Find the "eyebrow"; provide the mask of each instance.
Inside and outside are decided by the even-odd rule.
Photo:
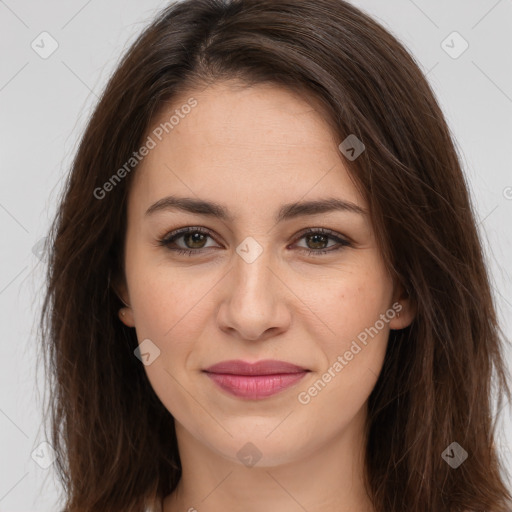
[[[367,211],[354,203],[337,198],[326,198],[317,200],[289,203],[282,206],[276,216],[276,222],[288,220],[302,216],[314,215],[336,211],[350,212],[362,215],[367,215]],[[145,215],[148,216],[157,212],[169,210],[177,210],[189,213],[203,215],[217,218],[224,221],[233,222],[234,218],[229,212],[227,208],[218,203],[194,198],[172,196],[168,196],[159,200],[148,208]]]

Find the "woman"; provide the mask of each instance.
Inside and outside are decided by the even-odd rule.
[[[398,511],[507,511],[511,503],[494,445],[491,393],[493,382],[504,397],[510,397],[499,329],[467,187],[444,117],[421,71],[401,44],[369,17],[342,0],[187,0],[167,7],[133,45],[110,80],[83,136],[53,228],[47,295],[42,319],[45,358],[49,372],[51,434],[65,491],[65,511],[219,510]]]

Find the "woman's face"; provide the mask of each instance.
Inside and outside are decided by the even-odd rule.
[[[158,397],[176,420],[176,428],[209,449],[242,465],[249,454],[260,458],[258,465],[267,466],[293,461],[350,432],[356,435],[362,431],[366,402],[383,364],[389,330],[406,327],[411,320],[407,301],[400,297],[379,253],[365,203],[347,174],[338,141],[317,111],[302,99],[277,86],[261,85],[250,88],[233,88],[228,82],[180,97],[153,125],[151,148],[136,171],[128,202],[128,225],[125,244],[126,285],[121,287],[123,299],[130,305],[122,319],[127,325],[135,327],[147,375]],[[239,365],[215,374],[205,372],[211,365],[230,360],[254,361],[277,360],[295,365],[304,371],[284,369],[256,370],[254,376],[228,376],[224,372],[245,373]],[[165,130],[160,123],[168,122],[177,109],[179,114]],[[182,208],[166,200],[170,196],[181,201]],[[181,228],[193,228],[190,233],[172,235]]]

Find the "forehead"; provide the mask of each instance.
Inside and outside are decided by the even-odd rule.
[[[159,125],[170,119],[173,113],[183,108],[192,96],[197,102],[197,106],[172,129],[176,143],[186,144],[188,148],[200,149],[213,146],[233,152],[247,150],[264,152],[292,153],[305,147],[311,150],[325,149],[334,137],[320,114],[314,106],[296,93],[273,84],[262,84],[243,87],[232,82],[222,82],[201,90],[192,91],[177,98],[164,110],[160,113],[153,125]]]
[[[155,141],[155,146],[143,160],[137,169],[133,187],[136,194],[145,196],[145,201],[157,200],[165,194],[179,191],[217,198],[227,203],[254,202],[256,196],[268,206],[274,201],[296,201],[307,195],[338,195],[364,207],[364,203],[357,191],[345,167],[338,148],[339,141],[320,112],[318,104],[279,86],[268,84],[243,87],[228,82],[216,84],[201,90],[190,91],[177,97],[154,119],[148,134]],[[196,103],[192,109],[185,106]]]

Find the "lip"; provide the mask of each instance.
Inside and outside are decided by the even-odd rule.
[[[249,399],[262,399],[276,394],[292,386],[302,379],[310,370],[301,367],[287,362],[275,360],[264,360],[253,363],[237,360],[231,360],[218,363],[203,370],[212,381],[225,391],[237,397]]]
[[[213,365],[203,370],[210,373],[216,373],[251,376],[258,375],[288,374],[308,371],[307,369],[287,362],[276,360],[263,360],[252,363],[241,360],[228,360]]]

